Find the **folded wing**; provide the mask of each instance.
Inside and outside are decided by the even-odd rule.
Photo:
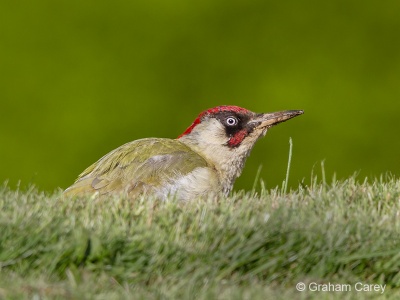
[[[206,160],[178,140],[149,138],[134,141],[126,144],[114,150],[107,154],[80,174],[75,183],[64,192],[65,195],[71,196],[97,193],[101,195],[106,195],[112,193],[124,193],[130,196],[135,197],[144,193],[153,193],[162,187],[169,186],[173,186],[177,182],[178,178],[183,178],[198,168],[206,168],[205,170],[212,175],[213,167],[208,164]]]

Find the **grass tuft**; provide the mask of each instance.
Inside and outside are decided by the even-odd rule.
[[[27,298],[54,299],[75,298],[118,299],[123,298],[156,299],[160,298],[215,299],[317,298],[351,298],[357,296],[356,292],[348,293],[298,292],[295,288],[297,282],[353,284],[357,282],[386,285],[385,293],[361,292],[363,298],[398,298],[400,283],[400,180],[388,175],[377,180],[358,182],[354,177],[330,183],[313,181],[312,186],[302,185],[286,194],[279,188],[268,190],[262,185],[261,192],[238,192],[227,198],[187,203],[161,202],[145,199],[133,202],[123,198],[93,199],[86,198],[64,199],[59,191],[49,195],[34,189],[12,191],[5,183],[0,189],[0,298]]]

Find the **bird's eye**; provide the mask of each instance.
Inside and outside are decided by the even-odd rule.
[[[229,126],[233,126],[237,125],[238,121],[239,120],[235,117],[228,117],[226,120],[226,124]]]

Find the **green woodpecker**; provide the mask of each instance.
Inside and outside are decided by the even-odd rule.
[[[74,184],[65,190],[64,194],[68,196],[94,194],[100,195],[121,194],[133,199],[141,195],[147,195],[165,199],[169,196],[174,196],[181,200],[188,200],[213,195],[223,194],[227,195],[231,190],[236,179],[241,173],[246,159],[257,140],[264,135],[270,127],[304,113],[302,110],[292,110],[270,113],[264,113],[258,114],[237,106],[220,106],[203,111],[186,130],[177,139],[157,138],[148,138],[136,140],[123,145],[107,154],[85,170],[78,178]]]

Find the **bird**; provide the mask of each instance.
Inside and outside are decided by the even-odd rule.
[[[288,110],[270,113],[256,113],[244,108],[232,105],[222,105],[202,111],[191,125],[180,135],[176,139],[162,138],[145,138],[126,143],[105,155],[82,172],[74,183],[64,191],[64,195],[69,197],[90,195],[95,196],[102,196],[123,195],[133,200],[145,196],[166,200],[172,197],[181,201],[187,201],[221,195],[229,196],[235,181],[240,175],[244,167],[245,162],[257,140],[264,136],[270,128],[280,123],[302,114],[304,110]]]

